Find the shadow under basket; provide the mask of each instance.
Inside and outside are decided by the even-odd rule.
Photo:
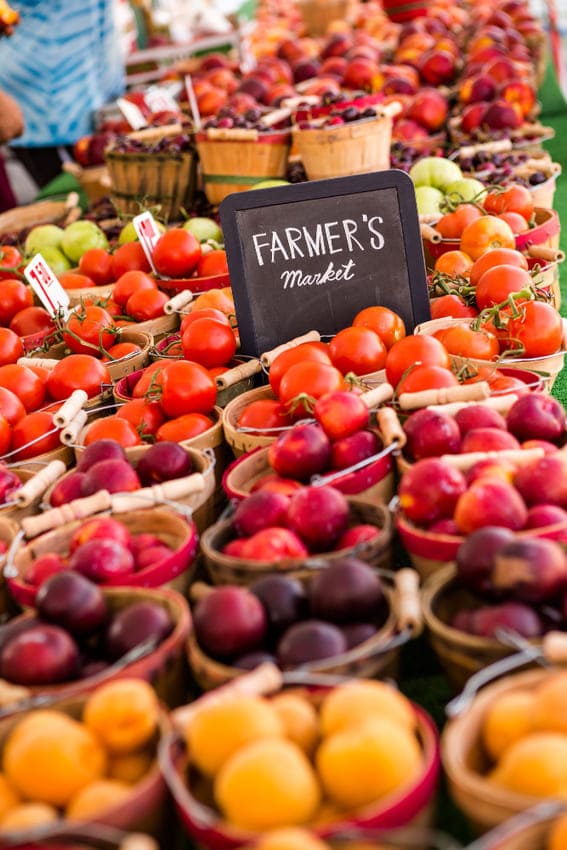
[[[197,171],[197,158],[194,150],[176,154],[170,153],[126,153],[110,150],[105,154],[111,182],[111,198],[117,210],[128,215],[135,215],[145,207],[159,205],[161,217],[171,221],[180,218],[181,208],[190,208],[196,191]]]

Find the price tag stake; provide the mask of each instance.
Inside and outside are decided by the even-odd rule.
[[[70,299],[60,282],[41,254],[37,253],[24,270],[24,275],[45,308],[52,317],[62,313],[64,318],[68,318]]]
[[[156,269],[153,260],[153,254],[155,246],[161,235],[154,218],[148,210],[134,217],[133,223],[136,233],[141,244],[147,259],[154,273],[156,273]]]

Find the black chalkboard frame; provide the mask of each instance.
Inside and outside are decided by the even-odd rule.
[[[416,325],[431,319],[425,265],[414,187],[410,177],[400,169],[390,169],[365,174],[267,188],[230,194],[222,202],[219,209],[241,342],[241,351],[247,355],[259,356],[262,352],[259,348],[255,315],[263,306],[250,297],[246,282],[244,252],[238,226],[238,214],[244,211],[279,205],[297,204],[306,201],[369,193],[387,189],[396,189],[405,256],[396,259],[400,262],[405,262],[409,286],[411,320],[405,329],[410,334]],[[275,327],[273,347],[287,340],[279,338]]]

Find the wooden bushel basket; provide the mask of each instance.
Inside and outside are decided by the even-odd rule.
[[[351,6],[350,0],[298,0],[297,5],[302,17],[306,36],[320,36],[325,34],[333,22],[339,20],[343,22],[348,19]]]
[[[372,505],[360,499],[348,498],[351,524],[373,524],[379,531],[375,538],[360,545],[339,551],[318,554],[306,559],[298,558],[275,562],[246,560],[222,553],[222,547],[235,537],[232,519],[221,520],[206,530],[201,539],[201,548],[207,568],[215,585],[228,584],[249,585],[256,580],[274,572],[282,572],[292,577],[301,577],[309,567],[309,560],[331,562],[351,556],[355,556],[368,563],[385,569],[390,568],[392,531],[390,513],[384,505]]]
[[[113,383],[132,373],[141,370],[149,363],[151,350],[154,344],[154,340],[151,334],[139,330],[137,326],[133,326],[132,331],[128,328],[120,328],[114,340],[112,345],[125,342],[133,343],[139,346],[141,350],[125,357],[114,360],[110,360],[105,363]],[[63,341],[51,347],[42,356],[47,359],[61,360],[65,357],[68,350]]]
[[[274,400],[275,398],[270,386],[263,386],[243,393],[228,403],[223,411],[222,424],[226,441],[237,458],[245,453],[258,448],[268,446],[275,441],[280,432],[265,433],[240,431],[237,426],[239,417],[250,403],[261,400]]]
[[[65,162],[63,165],[63,171],[72,175],[78,181],[90,204],[108,195],[111,187],[111,183],[107,165],[96,165],[84,167],[75,162]]]
[[[196,135],[197,148],[201,165],[203,188],[209,202],[214,206],[218,206],[227,195],[253,188],[257,184],[266,180],[285,178],[290,141],[289,131],[275,131],[259,133],[255,130],[210,130]]]
[[[417,718],[417,732],[423,754],[422,769],[416,778],[378,802],[353,815],[345,815],[341,821],[313,827],[313,831],[323,839],[332,839],[353,829],[393,829],[412,826],[428,826],[432,823],[434,797],[438,774],[438,735],[433,721],[419,706],[413,705]],[[195,794],[198,783],[194,773],[187,770],[188,764],[187,753],[180,737],[172,737],[160,749],[160,763],[163,775],[172,794],[184,830],[197,844],[215,850],[226,850],[256,843],[259,834],[240,830],[226,822],[217,811],[199,800]],[[263,665],[255,671],[210,694],[206,694],[197,701],[175,712],[174,721],[177,729],[184,729],[195,711],[207,700],[217,699],[236,690],[265,695],[280,691],[283,685],[281,674],[273,665]],[[317,706],[329,688],[318,688],[299,691]]]
[[[23,230],[44,224],[54,224],[65,225],[67,218],[72,216],[77,209],[78,197],[77,193],[72,193],[66,201],[41,201],[24,206],[17,207],[0,214],[0,236],[6,234]]]
[[[133,832],[145,832],[159,837],[167,826],[167,808],[166,803],[167,789],[156,758],[146,775],[132,786],[131,795],[119,803],[80,823],[62,818],[45,826],[24,831],[2,833],[3,846],[14,846],[36,850],[45,842],[45,848],[52,847],[84,848],[83,842],[74,840],[75,828],[79,834],[82,828],[86,833],[90,828],[96,833],[97,824]],[[60,711],[76,719],[81,719],[85,698],[57,700],[49,704],[49,710]],[[168,715],[162,710],[159,721],[159,730],[153,745],[156,756],[160,741],[165,739],[171,734],[171,725]],[[0,750],[3,750],[8,735],[21,720],[21,715],[0,720]]]

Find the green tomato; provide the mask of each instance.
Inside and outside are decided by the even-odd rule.
[[[58,226],[50,224],[35,226],[29,233],[25,241],[24,249],[26,255],[32,256],[38,253],[42,253],[46,247],[60,248],[64,231]]]
[[[444,194],[440,190],[430,186],[418,186],[415,190],[418,214],[423,215],[442,215],[440,205],[444,198]]]
[[[440,157],[425,157],[414,164],[410,170],[409,174],[416,187],[423,186],[432,186],[444,192],[447,186],[463,177],[460,167],[454,161]]]
[[[184,222],[183,228],[192,233],[199,242],[203,243],[211,240],[217,243],[223,244],[223,234],[221,229],[217,223],[211,219],[206,217],[193,217]]]
[[[76,265],[85,252],[94,248],[101,248],[107,250],[109,246],[105,233],[93,222],[80,220],[70,224],[64,231],[62,242],[62,249],[66,256]]]
[[[446,195],[453,196],[456,201],[460,201],[469,202],[473,201],[481,203],[486,195],[487,191],[483,184],[478,180],[474,178],[462,178],[451,183],[445,189]]]
[[[133,222],[129,221],[121,230],[118,239],[118,244],[121,245],[131,242],[139,241],[135,230]],[[165,226],[161,222],[157,221],[156,222],[157,229],[163,234],[166,230]]]
[[[47,246],[41,250],[41,254],[48,265],[52,270],[56,276],[70,270],[72,268],[72,264],[62,251],[55,247]]]

